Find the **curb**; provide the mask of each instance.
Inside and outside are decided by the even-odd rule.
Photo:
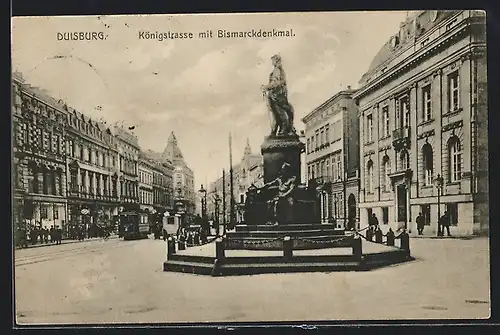
[[[63,240],[61,244],[48,243],[48,244],[43,243],[42,245],[41,243],[34,245],[30,245],[26,248],[19,247],[19,246],[14,248],[15,250],[19,250],[37,248],[48,247],[60,245],[74,244],[77,243],[86,243],[99,240],[101,240],[104,238],[90,238],[92,239],[87,239],[82,241],[74,240]],[[108,237],[108,240],[116,239],[120,238],[116,235]]]

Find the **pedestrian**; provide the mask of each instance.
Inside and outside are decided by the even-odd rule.
[[[61,244],[62,240],[62,229],[58,226],[56,226],[56,244]]]
[[[49,240],[49,231],[45,226],[43,229],[43,236],[45,244],[48,244]]]
[[[54,225],[52,225],[49,231],[50,238],[50,242],[53,243],[56,241],[56,238]]]
[[[425,222],[424,218],[421,212],[420,212],[416,218],[416,222],[417,226],[418,235],[423,235],[423,233]]]
[[[448,211],[445,211],[445,212],[441,218],[441,225],[442,227],[441,236],[444,236],[444,231],[446,228],[447,234],[447,236],[451,236],[449,226],[450,228],[450,217]]]
[[[374,233],[376,229],[379,225],[379,223],[375,213],[372,213],[372,217],[370,219],[369,225],[371,228]]]

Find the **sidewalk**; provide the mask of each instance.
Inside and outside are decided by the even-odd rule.
[[[100,240],[104,239],[102,237],[98,237],[96,238],[89,238],[82,241],[68,239],[64,240],[62,240],[60,245],[76,243],[82,243]],[[23,248],[19,246],[15,246],[15,250],[26,249],[36,248],[43,247],[57,246],[59,244],[51,243],[46,243],[48,244],[42,243],[38,243],[34,245],[30,244],[29,244],[27,248]],[[107,239],[118,239],[118,235],[112,235]]]

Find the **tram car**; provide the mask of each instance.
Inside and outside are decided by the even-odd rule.
[[[119,216],[119,237],[123,237],[124,240],[141,239],[147,239],[149,232],[150,228],[148,220],[148,215],[144,213],[132,212],[122,212]]]

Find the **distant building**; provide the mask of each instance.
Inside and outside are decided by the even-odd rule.
[[[246,195],[247,190],[252,184],[257,187],[262,187],[264,183],[263,180],[263,159],[262,155],[253,153],[248,139],[240,162],[233,166],[233,179],[234,201],[236,218],[236,222],[244,222],[244,218]],[[207,197],[207,213],[209,217],[214,218],[218,215],[221,220],[225,216],[228,223],[230,216],[230,204],[231,194],[230,186],[231,182],[229,169],[227,169],[224,179],[225,187],[223,185],[223,178],[221,177],[209,185]],[[223,213],[223,199],[225,199],[226,204],[225,208],[227,212]],[[223,190],[225,190],[225,198],[223,195]],[[217,202],[215,199],[219,199]]]
[[[139,180],[139,173],[138,169],[140,148],[137,136],[127,131],[121,127],[114,126],[113,131],[117,141],[119,156],[119,170],[120,192],[120,197],[121,209],[125,211],[130,210],[135,211],[140,209],[139,200],[139,192],[138,188]]]
[[[313,183],[321,193],[321,219],[322,223],[335,222],[338,227],[346,228],[349,221],[353,226],[358,217],[357,210],[359,187],[358,171],[359,167],[359,141],[358,108],[351,96],[357,91],[349,88],[337,93],[312,111],[302,119],[305,125],[306,150],[305,154],[308,184]]]
[[[120,192],[118,188],[118,149],[117,142],[110,130],[104,124],[94,121],[71,108],[68,107],[66,140],[68,193],[67,191],[68,205],[68,220],[72,226],[84,224],[88,230],[90,236],[97,234],[97,224],[109,223],[113,216],[118,214]]]
[[[154,205],[153,189],[154,181],[154,176],[155,164],[147,159],[147,157],[142,153],[140,153],[139,160],[139,201],[141,210],[151,213],[155,212]]]
[[[423,234],[436,234],[439,213],[448,212],[451,225],[451,233],[457,235],[470,235],[488,232],[488,182],[487,99],[485,13],[481,11],[467,10],[437,11],[417,11],[400,24],[400,28],[381,48],[360,81],[361,89],[353,95],[360,107],[360,148],[361,174],[360,212],[361,225],[367,225],[372,213],[376,215],[383,229],[407,228],[412,234],[416,232],[416,217],[421,212],[427,226]],[[437,180],[438,176],[443,178],[439,210]]]
[[[187,165],[178,144],[175,134],[172,132],[168,138],[167,145],[161,157],[162,161],[171,163],[174,169],[173,178],[173,186],[174,208],[174,212],[183,212],[190,216],[194,215],[196,208],[196,200],[197,196],[195,192],[194,179],[194,173]]]

